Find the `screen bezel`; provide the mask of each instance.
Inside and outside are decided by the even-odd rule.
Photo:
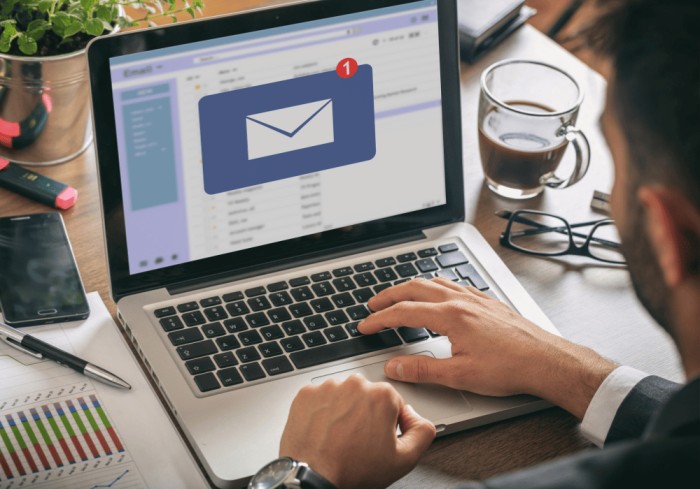
[[[109,60],[113,57],[239,34],[381,8],[415,3],[415,0],[316,0],[307,2],[199,20],[180,24],[100,37],[91,42],[87,50],[93,105],[93,118],[110,282],[114,300],[133,293],[203,279],[224,272],[233,276],[240,271],[318,254],[326,251],[330,253],[385,236],[389,241],[393,236],[418,231],[425,228],[464,220],[464,198],[462,160],[458,38],[457,31],[457,9],[455,0],[437,0],[440,53],[446,204],[317,234],[238,251],[131,275],[129,271],[115,117]]]

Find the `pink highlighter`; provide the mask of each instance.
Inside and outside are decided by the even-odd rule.
[[[50,206],[63,210],[71,208],[77,200],[78,193],[76,189],[67,185],[22,167],[5,159],[0,157],[0,186],[8,189],[32,199]]]

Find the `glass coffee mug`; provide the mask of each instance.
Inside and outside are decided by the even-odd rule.
[[[488,67],[482,75],[478,119],[479,143],[482,164],[488,187],[496,193],[507,198],[524,199],[536,196],[546,188],[566,188],[577,182],[585,175],[590,163],[590,147],[585,135],[575,126],[583,95],[577,83],[570,75],[558,68],[539,61],[517,60],[506,60]],[[574,148],[576,159],[574,170],[568,178],[560,178],[555,173],[570,141]]]

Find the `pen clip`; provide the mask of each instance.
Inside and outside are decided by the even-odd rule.
[[[0,340],[1,339],[10,346],[22,352],[32,356],[40,360],[44,358],[42,354],[26,347],[18,343],[11,338],[4,336],[0,336]]]

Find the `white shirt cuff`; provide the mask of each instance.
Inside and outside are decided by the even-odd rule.
[[[631,367],[621,366],[610,373],[597,390],[587,409],[581,424],[581,433],[598,447],[603,446],[615,416],[620,406],[631,390],[643,379],[650,375]]]

